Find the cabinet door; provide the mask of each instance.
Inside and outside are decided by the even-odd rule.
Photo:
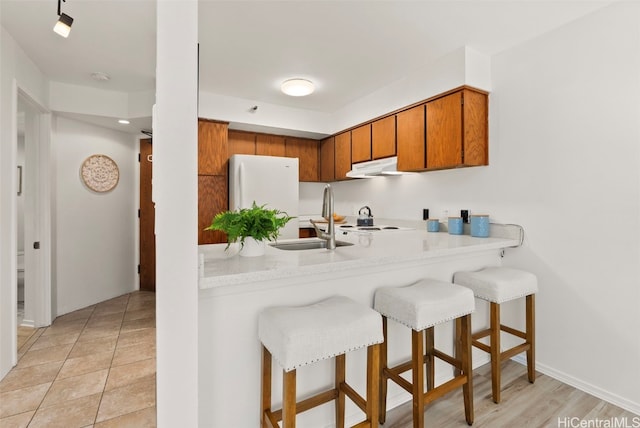
[[[462,161],[462,92],[460,91],[426,103],[426,146],[427,150],[426,163],[428,169],[436,169],[452,167],[460,165]]]
[[[347,180],[346,173],[351,170],[351,132],[345,132],[335,136],[335,180]]]
[[[320,181],[325,182],[335,181],[335,137],[331,137],[321,141],[320,146],[320,173],[319,177]]]
[[[463,92],[463,110],[464,130],[463,163],[465,166],[488,165],[488,96],[485,94],[466,89]]]
[[[256,134],[251,132],[240,131],[232,130],[228,130],[228,145],[229,157],[235,154],[243,154],[256,155]]]
[[[387,117],[376,121],[372,123],[371,134],[372,156],[373,159],[377,159],[395,156],[396,154],[396,120],[395,116],[389,116]]]
[[[227,132],[228,124],[199,119],[198,126],[198,174],[205,175],[227,175],[228,148],[227,143]]]
[[[367,124],[351,130],[351,162],[356,163],[371,160],[371,124]]]
[[[210,225],[215,215],[228,209],[227,182],[227,176],[198,175],[198,244],[225,243],[227,242],[226,234],[219,231],[204,231],[204,228]]]
[[[286,137],[285,142],[285,157],[294,157],[299,159],[299,181],[304,182],[317,182],[319,175],[319,152],[318,143],[316,140]]]
[[[418,171],[426,168],[425,124],[425,105],[423,104],[401,112],[396,115],[397,123],[397,144],[398,170],[403,171]]]
[[[274,156],[285,157],[285,141],[284,137],[280,136],[265,134],[257,134],[256,141],[256,155]]]

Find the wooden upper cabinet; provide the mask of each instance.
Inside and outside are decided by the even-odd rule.
[[[488,165],[488,95],[464,88],[463,93],[463,117],[464,125],[463,164],[467,166]]]
[[[256,155],[273,156],[285,157],[285,138],[281,136],[265,134],[257,134],[256,139]]]
[[[351,161],[352,157],[351,148],[351,141],[352,133],[347,131],[335,136],[335,180],[347,180],[346,173],[351,170]]]
[[[198,124],[198,175],[227,175],[228,148],[227,141],[228,124],[204,119],[199,119]]]
[[[403,171],[417,171],[426,169],[425,140],[425,105],[423,104],[401,112],[396,115],[397,127],[397,144],[398,170]]]
[[[375,121],[371,125],[371,135],[372,157],[373,159],[377,159],[395,156],[396,154],[396,119],[395,114]]]
[[[426,142],[427,152],[426,161],[427,169],[437,169],[464,166],[488,165],[488,137],[487,133],[488,117],[488,99],[487,94],[466,88],[426,103]]]
[[[335,169],[335,137],[330,137],[320,142],[320,170],[319,179],[322,183],[336,180]]]
[[[356,163],[371,160],[371,123],[355,128],[351,131],[351,162]]]
[[[228,145],[229,157],[235,154],[243,154],[256,155],[256,134],[251,132],[240,131],[234,130],[228,130]]]
[[[299,181],[304,182],[317,182],[319,177],[319,151],[318,142],[315,140],[299,138],[286,137],[285,142],[285,157],[294,157],[299,159]]]
[[[460,165],[462,161],[462,92],[456,92],[426,103],[426,145],[427,149],[426,162],[428,169],[434,169],[454,167]]]

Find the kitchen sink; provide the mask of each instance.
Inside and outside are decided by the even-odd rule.
[[[327,241],[318,239],[319,240],[304,240],[292,242],[273,243],[268,245],[281,250],[291,250],[295,251],[299,250],[322,249],[327,247]],[[349,246],[354,245],[353,243],[342,241],[336,241],[336,247]]]

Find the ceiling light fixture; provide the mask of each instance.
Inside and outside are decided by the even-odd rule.
[[[287,95],[292,96],[305,96],[313,93],[315,88],[313,83],[307,79],[297,78],[285,80],[281,85],[281,91]]]
[[[58,0],[58,6],[57,13],[59,18],[55,25],[53,29],[54,32],[65,38],[67,38],[69,35],[73,21],[74,21],[72,17],[61,12],[61,2],[67,0]]]
[[[130,121],[129,120],[121,119],[119,120],[118,121],[119,124],[125,124],[123,125],[130,124]]]

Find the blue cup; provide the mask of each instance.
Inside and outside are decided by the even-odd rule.
[[[463,233],[463,222],[462,217],[449,217],[448,220],[448,230],[449,234],[456,235],[462,235]]]
[[[476,237],[488,237],[490,229],[489,216],[487,215],[471,215],[470,218],[471,227],[470,225],[471,232],[471,236]]]
[[[427,231],[430,232],[439,232],[439,226],[440,228],[439,220],[437,219],[428,219],[427,222]]]

